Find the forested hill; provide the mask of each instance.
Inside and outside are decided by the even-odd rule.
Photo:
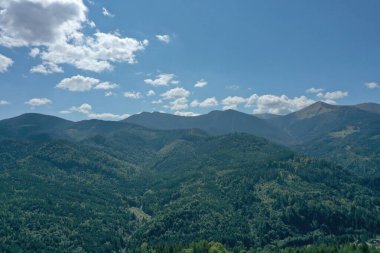
[[[155,129],[186,129],[197,128],[203,130],[212,135],[231,133],[247,133],[262,137],[272,141],[286,146],[296,151],[304,154],[337,162],[352,172],[358,175],[380,178],[380,105],[373,103],[343,106],[333,105],[322,102],[317,102],[301,110],[287,115],[273,115],[269,114],[251,115],[231,110],[223,111],[214,111],[207,114],[193,117],[186,117],[154,112],[155,113],[143,113],[132,116],[123,121]]]
[[[380,190],[378,185],[371,185],[339,166],[320,160],[297,154],[286,148],[258,137],[242,133],[213,136],[199,130],[154,130],[122,122],[110,122],[94,120],[73,122],[36,114],[28,114],[15,119],[0,121],[0,208],[2,227],[0,231],[0,252],[107,252],[138,249],[145,243],[151,247],[163,245],[186,244],[199,240],[217,241],[229,248],[236,247],[258,249],[277,247],[301,246],[312,243],[350,242],[372,238],[380,232]]]

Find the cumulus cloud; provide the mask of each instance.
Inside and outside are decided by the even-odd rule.
[[[375,82],[369,82],[365,83],[365,86],[369,89],[376,89],[380,88],[379,84]]]
[[[142,98],[142,94],[139,92],[132,91],[130,92],[124,92],[124,97],[134,99],[138,99]]]
[[[0,21],[0,45],[8,47],[34,47],[39,49],[32,49],[31,57],[40,57],[44,65],[48,63],[57,65],[64,64],[69,64],[74,66],[79,69],[100,72],[107,70],[112,70],[113,66],[112,64],[118,62],[127,62],[132,64],[136,62],[136,53],[145,49],[148,44],[147,40],[139,41],[133,38],[123,37],[117,34],[103,33],[99,31],[92,35],[85,35],[82,31],[83,27],[89,22],[87,18],[87,9],[82,0],[16,0],[12,1],[4,1],[0,2],[0,8],[1,12]]]
[[[153,96],[157,95],[156,94],[153,90],[149,90],[146,94],[148,97]]]
[[[59,66],[53,63],[49,62],[45,62],[45,63],[32,67],[30,70],[31,73],[51,74],[54,73],[62,73],[64,72],[62,68]]]
[[[30,56],[33,58],[37,57],[40,53],[40,52],[39,48],[32,48],[29,53],[29,57]]]
[[[13,60],[1,54],[0,55],[0,73],[3,73],[7,71],[9,67],[13,65]],[[1,10],[0,12],[1,14]],[[1,33],[1,29],[0,31]]]
[[[75,112],[79,112],[85,114],[87,114],[91,112],[92,110],[92,106],[89,104],[85,103],[78,107],[72,106],[74,107],[71,107],[69,111]]]
[[[190,117],[199,116],[199,115],[198,113],[190,112],[181,111],[177,111],[173,114],[180,116]]]
[[[110,17],[114,17],[114,13],[113,15],[110,11],[109,13],[109,10],[104,7],[102,9],[102,14],[105,16]]]
[[[189,96],[190,94],[191,93],[187,90],[181,87],[177,87],[172,89],[171,89],[167,91],[166,92],[161,94],[161,98],[162,97],[166,100],[182,98],[185,98]]]
[[[109,119],[120,120],[128,118],[131,115],[129,114],[124,114],[118,115],[120,114],[106,113],[101,113],[99,114],[93,113],[89,114],[88,113],[88,117],[92,119]]]
[[[182,98],[178,98],[173,101],[170,102],[169,105],[164,106],[167,108],[168,108],[173,111],[189,109],[187,108],[189,107],[187,98],[183,97]]]
[[[10,104],[8,101],[4,100],[0,100],[0,105],[6,105]]]
[[[242,97],[236,96],[229,96],[222,100],[221,104],[224,105],[223,108],[223,110],[226,110],[231,109],[236,110],[239,104],[245,103],[246,101],[246,99]]]
[[[145,79],[144,82],[151,85],[156,86],[167,86],[170,84],[176,84],[180,83],[176,80],[174,80],[175,75],[173,74],[167,74],[163,73],[156,76],[156,79]]]
[[[50,99],[46,98],[34,98],[32,99],[31,99],[25,102],[25,104],[27,104],[33,107],[41,106],[50,104],[53,102]]]
[[[94,119],[110,119],[119,120],[124,119],[130,116],[129,114],[123,114],[103,113],[97,113],[93,112],[93,109],[91,105],[86,103],[83,104],[79,106],[72,106],[70,109],[66,110],[60,111],[61,114],[70,114],[74,112],[76,112],[81,113],[85,115],[89,118]]]
[[[335,100],[343,98],[347,96],[348,96],[348,92],[339,90],[336,91],[323,93],[321,92],[317,94],[317,97],[322,98],[328,100]]]
[[[118,87],[118,85],[113,83],[107,82],[101,82],[97,84],[94,88],[94,89],[103,90],[107,90],[114,89]]]
[[[203,108],[212,107],[218,106],[219,103],[215,97],[211,97],[202,101],[194,100],[191,102],[190,106],[193,107],[199,107]]]
[[[122,38],[118,36],[120,35],[97,32],[91,37],[85,37],[80,41],[74,44],[64,43],[58,43],[49,46],[49,50],[42,52],[41,57],[44,61],[51,62],[58,64],[70,64],[79,69],[92,71],[95,72],[100,72],[113,69],[112,63],[121,62],[127,62],[131,64],[136,63],[135,53],[138,51],[144,50],[148,43],[147,39],[142,42],[132,38]]]
[[[247,100],[247,106],[254,106],[255,108],[252,112],[258,114],[265,113],[269,113],[281,115],[290,113],[301,109],[314,103],[315,101],[304,96],[290,98],[285,95],[278,96],[269,94],[260,96],[256,94],[252,94]]]
[[[0,5],[1,9],[0,27],[1,31],[0,40],[0,44],[10,47],[25,46],[33,45],[40,46],[64,40],[68,37],[78,34],[82,24],[86,19],[86,15],[87,9],[81,0],[26,0],[24,1],[17,0],[13,1],[2,1]]]
[[[316,94],[321,92],[325,90],[321,88],[315,88],[313,87],[308,89],[307,88],[306,93],[309,93]]]
[[[78,75],[74,76],[71,76],[73,77],[63,79],[60,83],[58,83],[56,87],[58,88],[67,90],[75,92],[81,92],[88,91],[92,89],[108,90],[117,88],[118,86],[117,84],[113,84],[108,82],[102,82],[99,80],[94,78],[81,76],[82,75]]]
[[[204,79],[200,79],[202,80],[197,81],[195,85],[193,86],[197,88],[202,88],[206,86],[207,85],[207,81],[204,80]]]
[[[168,35],[156,35],[156,38],[160,41],[166,43],[170,43],[171,39],[172,38]]]

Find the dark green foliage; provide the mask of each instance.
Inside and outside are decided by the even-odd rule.
[[[114,251],[159,252],[179,252],[183,249],[189,249],[195,252],[219,252],[285,248],[317,243],[351,242],[371,238],[380,232],[380,204],[379,189],[375,181],[370,183],[355,176],[343,168],[324,161],[298,155],[283,147],[247,134],[232,134],[220,136],[210,136],[199,130],[186,130],[168,131],[150,130],[120,122],[86,121],[77,123],[70,123],[68,128],[63,128],[57,133],[36,123],[32,129],[42,135],[47,134],[50,138],[36,140],[31,132],[21,136],[14,124],[14,134],[0,142],[0,252],[110,252]]]
[[[245,249],[242,247],[229,248],[220,243],[216,242],[198,241],[199,242],[194,242],[188,245],[177,244],[157,246],[150,245],[146,243],[142,244],[141,248],[134,251],[134,253],[143,253],[147,252],[162,253],[176,252],[185,253],[270,253],[274,252],[279,253],[379,253],[380,249],[373,246],[371,246],[366,243],[336,244],[327,245],[325,244],[313,245],[309,245],[302,247],[267,249]]]

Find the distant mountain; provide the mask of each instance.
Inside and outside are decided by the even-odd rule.
[[[380,175],[380,115],[375,112],[380,105],[374,104],[364,104],[352,106],[342,106],[330,105],[322,102],[318,102],[297,112],[281,117],[268,120],[268,122],[287,132],[291,136],[293,141],[286,145],[302,153],[328,159],[338,163],[344,166],[355,173],[362,175]]]
[[[122,121],[143,126],[148,128],[165,130],[182,129],[201,129],[212,135],[218,135],[230,133],[247,133],[266,138],[275,141],[284,141],[288,140],[287,134],[280,129],[267,123],[266,121],[255,116],[232,110],[228,110],[224,111],[213,111],[207,114],[193,117],[178,116],[170,114],[156,112],[150,113],[145,112],[140,114],[134,115]]]
[[[372,103],[363,103],[361,104],[355,105],[354,107],[367,111],[372,112],[379,114],[380,114],[380,104]]]
[[[221,135],[231,133],[246,133],[261,137],[286,146],[296,151],[304,154],[327,159],[338,163],[359,175],[366,176],[380,176],[380,116],[377,112],[380,105],[371,103],[348,106],[331,105],[323,102],[318,102],[298,111],[284,116],[260,115],[261,119],[255,116],[231,110],[223,111],[214,111],[207,114],[194,117],[187,117],[161,113],[140,113],[120,122],[111,122],[99,120],[87,120],[76,122],[67,121],[56,117],[37,114],[26,114],[13,118],[0,121],[0,140],[10,138],[23,140],[44,141],[59,139],[76,142],[93,140],[93,145],[100,143],[113,148],[118,147],[120,152],[128,150],[132,152],[131,146],[140,148],[144,145],[146,140],[141,140],[131,133],[150,136],[148,129],[169,130],[199,129],[198,134]],[[162,145],[160,138],[151,136],[150,141]],[[172,139],[178,138],[173,131],[164,138]]]
[[[333,132],[345,129],[348,127],[364,128],[369,127],[380,119],[379,115],[373,113],[365,110],[360,109],[355,106],[342,106],[332,105],[321,102],[318,102],[301,110],[281,117],[270,119],[267,122],[281,129],[287,133],[292,137],[294,143],[300,143],[312,140],[316,138],[328,135]]]
[[[254,116],[230,110],[226,111],[214,111],[208,114],[194,117],[186,117],[160,113],[143,113],[132,116],[124,121],[130,123],[154,129],[189,129],[196,128],[201,129],[210,134],[217,135],[238,132],[253,134],[287,146],[302,153],[336,161],[353,171],[362,175],[374,175],[380,173],[380,164],[378,160],[380,152],[376,147],[380,145],[380,114],[380,105],[373,103],[368,103],[350,106],[343,106],[333,105],[322,102],[317,102],[301,110],[284,116],[265,114]]]
[[[75,123],[70,121],[62,119],[57,117],[34,113],[28,113],[10,119],[0,120],[0,140],[8,138],[25,139],[40,139],[49,138],[50,135],[56,135],[54,136],[64,137],[63,130],[71,127]]]

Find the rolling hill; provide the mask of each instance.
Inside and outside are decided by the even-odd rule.
[[[360,238],[369,238],[380,231],[380,202],[378,186],[371,186],[344,169],[328,162],[296,154],[287,148],[258,137],[243,133],[220,135],[210,135],[200,130],[155,130],[122,122],[93,121],[69,122],[48,116],[32,114],[0,122],[1,129],[6,133],[0,142],[0,211],[2,219],[2,229],[0,233],[0,251],[51,251],[104,252],[136,249],[144,242],[154,245],[177,243],[188,243],[199,240],[218,241],[230,247],[239,246],[246,248],[279,247],[303,245],[314,242],[350,241]]]
[[[187,117],[161,113],[143,113],[131,116],[126,122],[154,129],[200,129],[212,135],[219,135],[229,133],[249,133],[286,146],[298,152],[337,162],[357,174],[364,176],[370,176],[379,175],[380,171],[379,159],[380,155],[380,114],[380,104],[370,103],[348,106],[331,105],[323,102],[318,102],[298,111],[284,116],[272,115],[250,115],[230,110],[224,111],[214,111],[208,114],[194,117]]]

